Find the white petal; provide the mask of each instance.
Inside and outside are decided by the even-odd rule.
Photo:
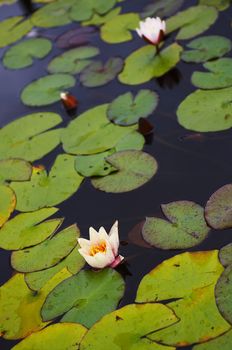
[[[79,238],[78,241],[78,243],[83,250],[87,252],[85,253],[88,253],[90,249],[92,244],[91,243],[89,240],[83,238]]]
[[[105,227],[100,227],[99,232],[99,239],[100,241],[104,241],[108,242],[109,241],[109,237],[105,229],[103,228]]]
[[[89,235],[91,243],[91,244],[95,245],[98,244],[99,240],[99,235],[97,231],[92,227],[90,227],[89,230]]]
[[[142,37],[142,33],[140,29],[136,29],[137,34],[141,37]]]
[[[95,268],[103,268],[110,265],[114,260],[114,257],[112,260],[106,253],[102,253],[100,252],[93,256],[84,256],[85,259],[87,263],[91,266]]]
[[[115,222],[111,228],[110,232],[109,233],[109,241],[111,246],[114,253],[114,256],[117,256],[118,254],[119,242],[118,225],[118,221],[115,221]]]

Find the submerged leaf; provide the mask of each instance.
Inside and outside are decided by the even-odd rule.
[[[153,177],[157,171],[158,167],[156,160],[148,154],[140,151],[127,150],[118,152],[106,158],[107,162],[108,162],[118,170],[118,171],[105,177],[100,178],[96,178],[92,180],[92,185],[96,188],[103,191],[111,193],[116,193],[127,192],[135,189],[143,185],[149,181]]]
[[[53,238],[44,241],[36,246],[13,252],[11,258],[11,264],[14,269],[20,272],[31,272],[43,270],[53,266],[60,262],[64,258],[74,249],[77,244],[77,239],[79,236],[79,231],[76,225],[72,225],[56,234]]]
[[[114,310],[117,306],[124,293],[125,286],[121,275],[113,269],[107,268],[100,271],[81,271],[76,275],[71,277],[56,287],[48,296],[42,308],[41,313],[43,320],[51,320],[66,313],[62,318],[62,322],[75,322],[80,323],[88,327],[90,327],[104,315]]]
[[[54,206],[64,201],[76,192],[83,180],[83,177],[76,172],[74,167],[75,161],[75,157],[70,155],[60,154],[57,157],[49,173],[42,167],[34,167],[32,176],[30,181],[20,183],[18,182],[12,182],[11,185],[15,192],[17,197],[17,210],[22,211],[31,211],[48,206]]]
[[[184,0],[152,0],[149,4],[145,6],[141,15],[143,19],[144,18],[151,17],[155,17],[157,16],[161,18],[172,15],[181,7],[184,2]]]
[[[56,40],[56,43],[59,48],[66,49],[78,46],[88,44],[92,36],[96,33],[96,28],[94,27],[80,27],[82,28],[73,29],[69,30],[63,34],[59,36]]]
[[[158,248],[165,249],[183,249],[195,246],[201,243],[207,236],[210,229],[207,225],[204,218],[204,209],[199,205],[190,201],[178,201],[170,203],[161,206],[163,212],[168,220],[152,217],[147,218],[142,230],[142,234],[145,241]]]
[[[107,115],[110,120],[117,124],[122,125],[129,125],[137,123],[142,116],[144,118],[149,116],[153,112],[157,106],[158,102],[158,96],[154,91],[144,89],[139,91],[135,97],[133,97],[133,93],[129,92],[119,96],[110,103],[107,111]]]
[[[216,8],[220,11],[222,11],[226,9],[230,6],[231,0],[199,0],[199,4],[203,5],[212,6]]]
[[[86,87],[95,87],[104,85],[108,83],[114,79],[121,71],[123,66],[123,60],[119,57],[112,57],[114,58],[110,58],[104,65],[101,61],[95,61],[91,63],[81,72],[80,79],[81,83]]]
[[[32,172],[32,167],[30,163],[22,159],[12,158],[8,159],[6,159],[0,160],[0,183],[4,183],[7,181],[25,181],[30,180],[30,179]]]
[[[0,22],[0,48],[3,47],[7,46],[17,41],[27,34],[32,28],[32,24],[30,20],[25,20],[24,22],[24,18],[21,16],[14,16],[16,17],[11,17],[4,20]]]
[[[179,106],[177,111],[178,121],[180,125],[189,130],[201,132],[210,132],[226,130],[232,128],[232,106],[231,101],[232,87],[223,89],[206,91],[204,90],[197,90],[189,95],[185,99]]]
[[[206,219],[210,226],[216,229],[223,229],[232,227],[232,184],[228,184],[223,186],[213,193],[207,202],[205,209],[205,215]]]
[[[204,64],[203,65],[204,68],[209,70],[211,72],[201,72],[197,71],[192,74],[191,80],[193,84],[194,85],[202,89],[214,89],[225,88],[231,86],[232,86],[232,58],[222,58],[220,59],[212,62],[208,62]]]
[[[50,112],[41,112],[39,113],[33,113],[17,119],[0,129],[0,137],[1,141],[0,146],[0,159],[13,158],[21,158],[30,161],[38,160],[57,147],[60,142],[60,135],[61,129],[48,130],[60,124],[62,120],[58,114]],[[15,161],[17,165],[14,166],[19,167],[19,161]]]
[[[143,305],[134,304],[128,305],[105,316],[98,322],[93,325],[91,329],[87,332],[80,345],[80,350],[97,350],[108,349],[112,350],[125,349],[130,350],[134,349],[139,350],[176,350],[172,347],[167,347],[150,341],[146,336],[151,333],[170,326],[178,321],[178,319],[172,311],[171,309],[164,305],[152,303],[142,304]]]
[[[196,63],[208,61],[212,59],[220,57],[224,55],[231,50],[231,40],[225,37],[216,35],[207,35],[209,36],[204,36],[191,41],[187,44],[186,47],[193,50],[185,50],[182,54],[181,58],[186,62],[196,62]]]
[[[18,69],[27,67],[33,64],[33,59],[36,58],[42,59],[50,52],[52,48],[52,44],[50,40],[43,38],[33,38],[24,41],[8,49],[5,53],[3,58],[3,62],[4,66],[10,69]]]
[[[24,340],[19,343],[12,348],[12,350],[48,350],[48,349],[52,350],[56,349],[57,350],[76,350],[87,330],[86,328],[79,324],[67,323],[63,323],[61,324],[55,324],[48,327],[38,332],[32,334]]]
[[[12,189],[6,186],[2,185],[0,185],[0,227],[2,227],[8,219],[13,211],[14,211],[16,204],[16,198],[15,194]]]
[[[52,59],[48,66],[48,71],[51,73],[64,73],[75,74],[79,73],[85,68],[93,61],[89,58],[91,58],[99,54],[99,49],[93,46],[86,46],[78,48],[77,48],[67,51],[60,55]]]
[[[179,62],[182,49],[178,44],[174,43],[169,46],[163,50],[157,55],[155,46],[149,45],[145,46],[135,51],[127,57],[125,61],[125,65],[123,70],[119,77],[120,82],[131,85],[135,85],[139,84],[144,83],[156,77],[160,77],[166,73],[171,69]]]
[[[215,294],[217,306],[220,312],[224,318],[225,319],[232,325],[232,301],[231,297],[232,293],[232,265],[229,265],[223,272],[220,277],[216,285],[215,290]]]

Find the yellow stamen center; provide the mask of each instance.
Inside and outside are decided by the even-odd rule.
[[[93,256],[98,253],[101,252],[101,253],[105,253],[106,251],[106,242],[104,241],[102,242],[97,245],[93,245],[90,250],[90,255]]]

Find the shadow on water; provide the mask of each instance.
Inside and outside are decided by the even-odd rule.
[[[35,10],[36,9],[34,4],[33,4],[31,0],[19,0],[19,3],[22,9],[23,14],[26,16],[30,16]]]

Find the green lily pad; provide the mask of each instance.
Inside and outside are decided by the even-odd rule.
[[[0,146],[0,159],[15,158],[21,158],[30,161],[38,160],[56,148],[60,142],[60,135],[61,129],[49,130],[62,122],[62,118],[57,114],[49,112],[39,112],[30,114],[15,120],[4,127],[0,130],[0,137],[1,141]],[[19,162],[17,162],[17,166],[19,166]]]
[[[229,330],[229,331],[214,339],[210,341],[197,345],[196,344],[193,348],[193,350],[216,350],[220,349],[227,350],[231,350],[232,344],[232,329]]]
[[[31,211],[48,206],[54,206],[64,201],[75,193],[83,181],[83,177],[76,172],[74,167],[75,161],[75,157],[70,155],[62,154],[58,155],[49,173],[42,167],[35,167],[30,181],[24,182],[12,182],[11,186],[15,192],[17,197],[17,210],[22,211]]]
[[[4,339],[20,339],[28,336],[33,332],[35,332],[45,327],[48,323],[43,322],[40,315],[41,308],[47,296],[54,287],[66,278],[70,277],[70,274],[65,268],[55,276],[41,289],[39,293],[36,293],[28,288],[24,280],[24,275],[17,273],[4,284],[0,289],[0,307],[1,311],[0,316],[0,332]]]
[[[15,194],[12,189],[6,186],[2,185],[0,185],[0,199],[1,197],[0,206],[0,227],[2,227],[8,219],[13,211],[14,211],[16,204],[16,198]]]
[[[216,8],[220,11],[222,11],[226,9],[230,6],[231,2],[231,0],[199,0],[199,4],[204,5],[211,6]]]
[[[118,16],[121,11],[121,7],[116,7],[109,12],[105,14],[101,15],[95,13],[89,20],[81,22],[82,26],[89,26],[91,25],[96,26],[100,26],[117,16]]]
[[[193,40],[187,44],[186,47],[193,50],[187,50],[183,52],[181,58],[186,62],[194,62],[198,63],[207,61],[223,56],[231,50],[231,41],[227,38],[222,36],[214,35],[209,36],[204,36]]]
[[[36,58],[42,59],[50,52],[52,48],[52,44],[50,40],[43,38],[33,38],[24,41],[8,49],[4,55],[3,60],[3,64],[6,68],[13,69],[18,69],[27,67],[33,64],[33,59]]]
[[[102,40],[106,42],[111,44],[125,42],[131,40],[133,37],[131,31],[135,31],[139,24],[140,18],[138,14],[136,13],[125,13],[127,14],[122,14],[115,17],[108,21],[101,27],[101,31],[100,33]]]
[[[0,23],[0,48],[7,46],[19,40],[27,34],[31,30],[33,26],[30,20],[24,20],[23,16],[14,16],[16,17],[11,17],[6,19]]]
[[[219,252],[219,259],[222,265],[226,267],[230,265],[232,265],[232,243],[229,244],[221,248]]]
[[[114,79],[121,71],[123,66],[123,61],[121,58],[117,57],[112,57],[114,58],[110,58],[104,65],[101,61],[95,61],[91,63],[81,72],[80,79],[81,83],[86,87],[95,87],[102,86],[108,83]]]
[[[106,13],[113,8],[113,7],[116,3],[116,0],[107,0],[109,1],[102,0],[98,0],[97,2],[94,0],[75,0],[75,3],[70,14],[71,18],[75,21],[83,21],[88,20],[92,18],[94,14],[97,14],[102,15]]]
[[[20,272],[31,272],[43,270],[53,266],[60,262],[64,258],[74,249],[77,244],[77,240],[79,232],[76,225],[72,225],[56,234],[53,238],[44,241],[36,246],[13,252],[11,258],[11,264],[14,269]]]
[[[232,107],[231,100],[232,88],[225,88],[225,89],[205,91],[206,90],[197,90],[185,98],[179,106],[177,111],[178,121],[180,125],[189,130],[200,132],[212,132],[226,130],[232,128]]]
[[[25,274],[25,281],[30,289],[37,291],[41,289],[52,277],[65,268],[72,274],[75,274],[80,271],[83,266],[85,265],[85,261],[84,259],[80,254],[78,250],[80,246],[77,246],[72,250],[70,254],[65,257],[61,262],[54,266],[50,268],[44,270],[28,273]],[[77,237],[79,235],[78,231],[77,233]]]
[[[80,323],[89,328],[104,315],[114,310],[117,306],[124,293],[125,287],[124,281],[120,274],[112,269],[108,268],[97,272],[95,271],[81,271],[76,275],[69,278],[65,281],[57,286],[48,296],[42,308],[41,313],[43,320],[51,320],[66,313],[62,319],[62,322],[75,322]]]
[[[232,264],[225,269],[225,270],[220,277],[217,283],[215,288],[215,292],[216,302],[219,310],[223,317],[231,324],[232,324],[232,301],[231,297],[232,289]]]
[[[28,85],[22,90],[21,95],[21,99],[24,104],[30,106],[43,106],[51,104],[60,100],[60,93],[71,87],[75,86],[75,79],[73,76],[66,74],[51,74],[38,79],[34,81]]]
[[[138,305],[134,304],[128,305],[105,316],[98,322],[94,324],[92,328],[87,332],[80,345],[80,350],[97,350],[108,349],[112,350],[125,349],[130,350],[134,349],[139,350],[175,350],[175,348],[163,346],[154,342],[151,342],[147,337],[148,334],[167,327],[177,322],[178,320],[174,313],[167,306],[160,304],[148,304]]]
[[[112,151],[108,151],[104,152],[92,155],[80,155],[76,157],[75,166],[77,172],[86,177],[97,176],[105,176],[116,170],[113,166],[106,161],[106,158],[114,152]]]
[[[34,25],[38,27],[44,27],[46,28],[60,26],[68,24],[72,22],[72,19],[70,18],[70,14],[72,10],[72,6],[75,4],[76,0],[58,0],[53,3],[51,3],[39,8],[37,11],[35,11],[31,17],[31,20]]]
[[[166,305],[172,309],[180,320],[179,322],[167,328],[148,335],[148,338],[162,344],[176,346],[186,346],[192,344],[209,340],[222,334],[228,330],[230,326],[222,317],[219,312],[216,305],[214,295],[214,287],[223,269],[218,259],[218,250],[213,251],[195,252],[187,252],[175,256],[169,259],[164,261],[143,278],[139,286],[137,293],[136,301],[140,303],[165,301],[171,299],[178,299],[175,301],[168,302]]]
[[[218,189],[216,192],[214,192],[207,202],[205,209],[205,215],[206,219],[210,226],[216,229],[224,229],[232,227],[232,184],[227,184]]]
[[[18,159],[10,158],[11,159],[6,159],[0,160],[0,183],[4,183],[10,181],[25,181],[30,180],[30,179],[32,172],[32,167],[30,163],[22,159]]]
[[[48,67],[48,71],[51,73],[66,73],[75,74],[79,73],[85,68],[93,61],[89,59],[99,54],[99,49],[95,47],[91,46],[85,46],[77,48],[64,52],[63,54],[56,57],[49,63]]]
[[[154,176],[157,171],[158,167],[156,160],[148,154],[140,151],[127,150],[115,153],[112,155],[106,158],[107,162],[108,162],[118,170],[118,171],[105,177],[100,178],[96,178],[91,181],[93,186],[97,189],[107,192],[112,193],[118,193],[127,192],[135,189],[143,185],[147,182]]]
[[[133,97],[133,93],[129,92],[119,96],[111,102],[108,108],[107,113],[108,118],[115,123],[121,125],[131,125],[137,123],[142,116],[144,118],[149,116],[153,112],[157,106],[158,102],[158,95],[154,92],[150,90],[144,89],[139,91],[135,97]]]
[[[6,5],[4,4],[9,5],[10,5],[16,2],[16,0],[0,0],[0,6],[2,5]]]
[[[145,139],[144,139],[143,135],[136,131],[133,131],[127,135],[122,137],[115,146],[115,149],[117,152],[127,150],[142,150],[145,143]]]
[[[150,45],[145,46],[135,51],[127,57],[125,61],[125,65],[123,70],[119,77],[120,82],[131,85],[135,85],[145,83],[153,78],[162,76],[175,66],[179,62],[182,49],[177,43],[174,43],[169,46],[160,52],[158,56],[156,53],[156,49],[154,46]]]
[[[53,234],[62,223],[63,219],[51,219],[47,221],[41,222],[46,219],[52,215],[57,212],[58,208],[45,208],[34,212],[19,214],[6,223],[0,231],[0,247],[7,250],[17,250],[32,246],[37,244],[43,241]]]
[[[24,340],[19,343],[12,348],[12,350],[32,350],[30,349],[39,350],[55,349],[58,350],[76,350],[87,330],[86,328],[79,324],[65,323],[60,324],[55,324],[48,327],[38,332],[32,334]]]
[[[110,123],[106,115],[108,104],[103,104],[88,110],[69,123],[68,127],[63,130],[61,137],[63,145],[65,152],[73,154],[80,154],[85,155],[99,153],[103,152],[110,149],[114,148],[121,139],[129,134],[134,130],[135,130],[136,126],[124,127],[120,126]]]
[[[142,230],[142,234],[145,241],[154,246],[161,249],[183,249],[195,246],[201,243],[207,236],[210,229],[207,225],[204,218],[204,209],[199,205],[190,201],[178,201],[170,203],[161,206],[163,213],[168,220],[152,217],[147,218]]]
[[[183,40],[192,38],[200,34],[209,29],[211,25],[215,22],[218,16],[218,11],[213,7],[211,7],[200,5],[196,6],[192,6],[187,9],[182,11],[171,17],[167,21],[167,33],[170,33],[179,29],[180,29],[175,39]]]
[[[191,81],[193,85],[202,89],[214,89],[225,88],[231,86],[232,86],[232,59],[230,58],[222,58],[215,61],[203,64],[204,68],[209,70],[211,72],[199,72],[197,71],[192,74]]]
[[[145,6],[141,15],[142,18],[152,17],[156,17],[157,16],[161,18],[173,15],[182,5],[184,2],[184,0],[152,0],[152,2]]]

